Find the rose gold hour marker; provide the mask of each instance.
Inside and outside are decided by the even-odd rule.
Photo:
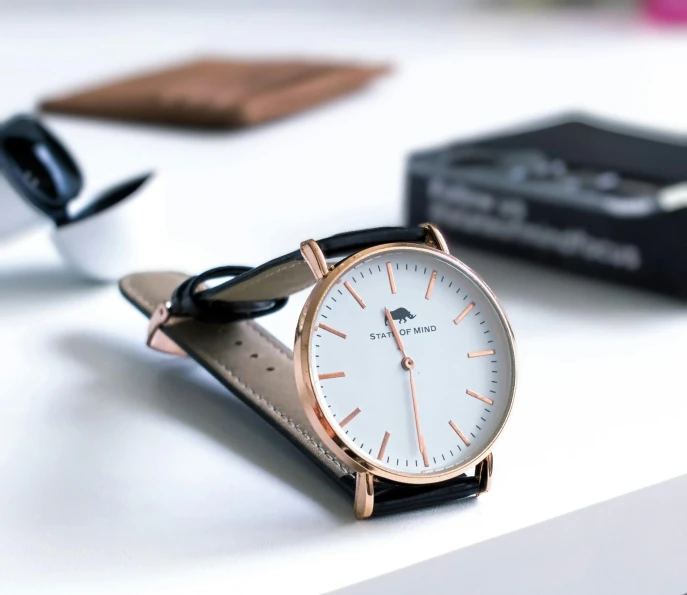
[[[451,419],[448,423],[457,434],[464,443],[466,446],[470,446],[470,442],[467,438]]]
[[[322,380],[331,379],[345,377],[345,372],[336,372],[332,373],[319,374],[317,379]]]
[[[392,294],[396,294],[397,293],[395,281],[393,273],[392,266],[391,262],[387,262],[386,265],[387,270],[389,279],[390,286]]]
[[[479,400],[489,405],[493,405],[493,400],[480,394],[475,392],[468,389],[467,391],[466,389],[466,394]]]
[[[469,358],[473,358],[485,356],[494,355],[495,354],[495,350],[491,349],[490,350],[486,350],[473,352],[468,353],[467,356]]]
[[[337,330],[325,324],[321,323],[318,324],[319,328],[326,331],[331,333],[343,339],[347,339],[347,334]]]
[[[350,284],[349,282],[345,282],[344,285],[346,288],[357,302],[360,306],[362,309],[366,308],[366,304],[365,303],[360,297]]]
[[[347,424],[353,419],[361,412],[360,408],[357,408],[353,411],[340,422],[340,427],[344,427]]]
[[[475,302],[470,302],[466,308],[460,313],[456,319],[454,319],[454,324],[459,324],[475,306]]]
[[[390,437],[390,433],[387,431],[384,436],[377,458],[378,460],[382,460],[384,454],[387,446],[388,441]]]
[[[429,300],[431,297],[436,279],[437,275],[437,271],[435,270],[431,273],[431,277],[427,288],[425,299]]]

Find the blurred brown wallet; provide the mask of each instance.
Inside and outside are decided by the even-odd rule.
[[[41,103],[41,110],[75,115],[183,126],[232,128],[254,125],[306,110],[361,88],[389,70],[386,66],[370,66],[348,63],[333,63],[310,61],[270,61],[203,59],[166,69],[106,84],[60,97],[49,98]]]

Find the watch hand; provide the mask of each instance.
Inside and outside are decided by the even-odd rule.
[[[424,439],[421,431],[415,386],[412,370],[414,366],[414,361],[407,355],[394,321],[388,308],[385,308],[385,315],[390,326],[399,349],[403,353],[402,367],[409,371],[411,393],[414,417],[416,428],[419,449],[422,455],[425,467],[429,466],[428,459],[426,453]]]
[[[405,359],[407,357],[403,344],[397,329],[394,321],[388,308],[385,308],[385,315],[388,321],[397,344],[399,349],[402,353]]]
[[[409,373],[414,416],[418,440],[418,445],[423,458],[424,465],[428,468],[429,464],[426,452],[424,440],[421,430],[418,409],[415,387],[412,368],[414,364],[412,360],[406,363],[407,357],[404,361],[404,368],[407,364]]]

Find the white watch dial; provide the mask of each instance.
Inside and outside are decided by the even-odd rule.
[[[324,416],[343,442],[357,455],[396,474],[439,474],[469,463],[486,450],[497,437],[509,413],[514,390],[513,349],[506,323],[492,298],[455,259],[433,251],[400,248],[370,256],[342,274],[325,295],[315,315],[309,354],[315,394]]]

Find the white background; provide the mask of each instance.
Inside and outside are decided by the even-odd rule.
[[[487,278],[509,313],[519,346],[520,384],[512,419],[495,452],[494,491],[480,501],[363,523],[354,522],[350,505],[303,457],[191,363],[163,357],[143,349],[144,321],[110,286],[91,286],[66,274],[41,230],[0,247],[0,592],[173,592],[326,591],[502,534],[687,472],[687,401],[683,397],[687,316],[683,304],[656,295],[610,286],[459,248],[454,252]],[[168,181],[170,245],[164,250],[169,266],[194,272],[218,264],[253,264],[295,248],[302,239],[364,226],[401,222],[402,164],[408,151],[573,107],[687,134],[686,89],[687,40],[683,29],[662,30],[624,13],[586,14],[384,13],[288,11],[150,10],[0,12],[0,114],[32,109],[39,97],[111,76],[200,54],[322,55],[394,62],[395,74],[368,91],[305,115],[243,133],[181,131],[62,118],[47,119],[78,156],[87,176],[87,193],[153,165]],[[303,296],[265,324],[289,343]]]
[[[427,11],[449,11],[456,8],[485,6],[532,5],[528,0],[348,0],[344,3],[337,0],[290,0],[286,3],[282,0],[196,0],[193,4],[194,9],[203,8],[238,9],[297,9],[323,9],[340,11],[363,10],[405,11],[409,9]],[[125,7],[135,9],[157,7],[165,8],[175,6],[179,8],[187,7],[189,3],[184,0],[0,0],[0,8],[4,7],[24,11],[35,8],[59,10],[65,8],[93,9]],[[602,0],[598,3],[618,5],[637,5],[636,0]]]

